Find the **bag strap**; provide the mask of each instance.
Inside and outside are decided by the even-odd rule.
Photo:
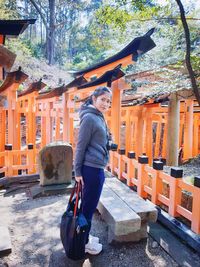
[[[75,218],[77,213],[79,200],[81,200],[81,204],[82,202],[82,186],[81,182],[77,183],[79,182],[75,182],[75,184],[70,196],[69,203],[73,202],[72,201],[72,199],[76,192],[76,198],[74,208],[73,216],[74,216]]]
[[[77,182],[76,182],[70,196],[69,203],[71,202],[76,190],[77,186]]]
[[[74,219],[76,216],[78,207],[78,203],[80,199],[80,193],[82,197],[81,191],[82,192],[81,182],[78,183],[75,184],[77,184],[76,189],[76,199],[74,209]]]

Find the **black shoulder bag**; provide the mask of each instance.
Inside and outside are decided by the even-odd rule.
[[[75,260],[79,260],[84,258],[85,254],[85,247],[87,236],[88,225],[87,221],[85,217],[82,213],[81,210],[81,206],[80,204],[82,196],[82,187],[80,182],[76,183],[70,197],[68,204],[67,209],[62,216],[61,220],[60,229],[60,235],[63,246],[65,250],[65,252],[68,258]]]

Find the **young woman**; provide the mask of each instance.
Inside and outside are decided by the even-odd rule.
[[[85,251],[90,254],[95,255],[99,254],[102,249],[102,244],[99,243],[99,238],[90,236],[89,233],[91,226],[92,217],[96,209],[101,193],[105,178],[104,173],[104,169],[108,162],[109,157],[108,146],[109,133],[106,124],[103,114],[110,108],[112,94],[109,88],[105,87],[98,87],[89,98],[82,106],[80,112],[80,125],[75,157],[75,178],[77,182],[81,182],[83,188],[82,207],[82,211],[86,218],[89,225],[88,238],[88,242],[85,247]]]

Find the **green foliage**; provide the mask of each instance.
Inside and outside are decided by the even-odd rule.
[[[185,38],[181,20],[171,19],[180,15],[175,1],[164,1],[169,4],[160,6],[157,1],[149,0],[95,0],[91,1],[81,0],[73,1],[59,0],[57,2],[55,18],[55,62],[68,68],[80,69],[87,67],[115,54],[136,37],[143,35],[148,30],[152,27],[156,28],[155,32],[152,36],[157,46],[146,54],[138,59],[137,63],[127,67],[128,71],[141,71],[155,67],[160,65],[164,65],[178,61],[182,62],[185,54]],[[40,59],[45,57],[47,49],[46,42],[46,28],[42,24],[39,13],[29,1],[24,0],[20,1],[14,0],[0,0],[0,18],[5,18],[9,19],[39,16],[35,25],[29,26],[21,38],[15,39],[9,39],[6,44],[15,53],[20,57],[26,56],[33,56]],[[188,21],[190,29],[191,41],[193,55],[198,55],[197,46],[199,38],[199,22]],[[49,12],[49,1],[45,0],[36,1],[48,24]],[[188,4],[186,11],[187,17],[196,17],[195,13],[192,9],[192,4]],[[198,56],[192,56],[192,63],[197,72],[199,65],[199,61]]]
[[[24,85],[22,84],[20,84],[17,91],[18,91],[20,92],[24,90]]]
[[[132,15],[129,14],[126,10],[114,9],[110,6],[107,5],[99,9],[96,13],[97,22],[101,24],[104,24],[111,25],[114,27],[118,27],[123,30],[124,30],[128,22],[130,22],[132,19]]]
[[[1,21],[3,19],[15,19],[19,18],[19,13],[17,8],[17,4],[15,0],[0,0],[0,17]]]
[[[133,20],[137,20],[148,19],[157,16],[161,8],[159,5],[154,5],[152,1],[142,1],[144,0],[136,1],[116,0],[113,5],[105,5],[100,8],[95,14],[98,21],[101,25],[106,25],[111,26],[114,28],[119,28],[122,32],[127,27],[128,23],[132,21]]]
[[[189,175],[189,176],[184,177],[184,181],[189,184],[194,185],[194,176],[193,175]],[[186,192],[188,193],[187,190]]]
[[[197,85],[198,86],[200,87],[200,57],[199,53],[198,55],[193,55],[195,54],[191,55],[191,63],[195,74]]]
[[[22,44],[28,49],[33,57],[40,58],[44,58],[45,45],[38,42],[37,43],[37,39],[35,42],[29,39],[24,39],[23,37],[22,42]]]
[[[20,38],[18,39],[8,38],[10,39],[6,39],[6,45],[11,51],[15,53],[20,57],[20,55],[25,56],[23,55],[28,56],[33,56],[33,54],[30,47],[28,47],[28,45],[21,39]]]

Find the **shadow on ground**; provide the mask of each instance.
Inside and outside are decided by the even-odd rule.
[[[69,259],[66,256],[60,240],[60,230],[59,228],[61,217],[67,205],[67,195],[61,195],[45,197],[33,200],[27,197],[26,193],[22,189],[22,192],[14,197],[8,195],[5,199],[0,195],[0,202],[4,204],[0,208],[0,214],[7,216],[6,220],[11,235],[12,247],[12,253],[8,256],[0,259],[0,266],[6,266],[1,264],[7,263],[9,267],[19,267],[23,266],[32,267],[65,267],[79,266],[88,267],[92,266],[97,267],[126,267],[143,267],[163,266],[171,267],[178,266],[168,254],[160,247],[152,248],[152,240],[150,237],[146,240],[137,243],[133,243],[117,245],[112,245],[108,244],[107,235],[108,231],[107,226],[104,221],[102,221],[99,213],[95,213],[92,229],[92,234],[100,237],[100,241],[103,245],[103,252],[97,256],[86,255],[85,260],[76,262]]]

